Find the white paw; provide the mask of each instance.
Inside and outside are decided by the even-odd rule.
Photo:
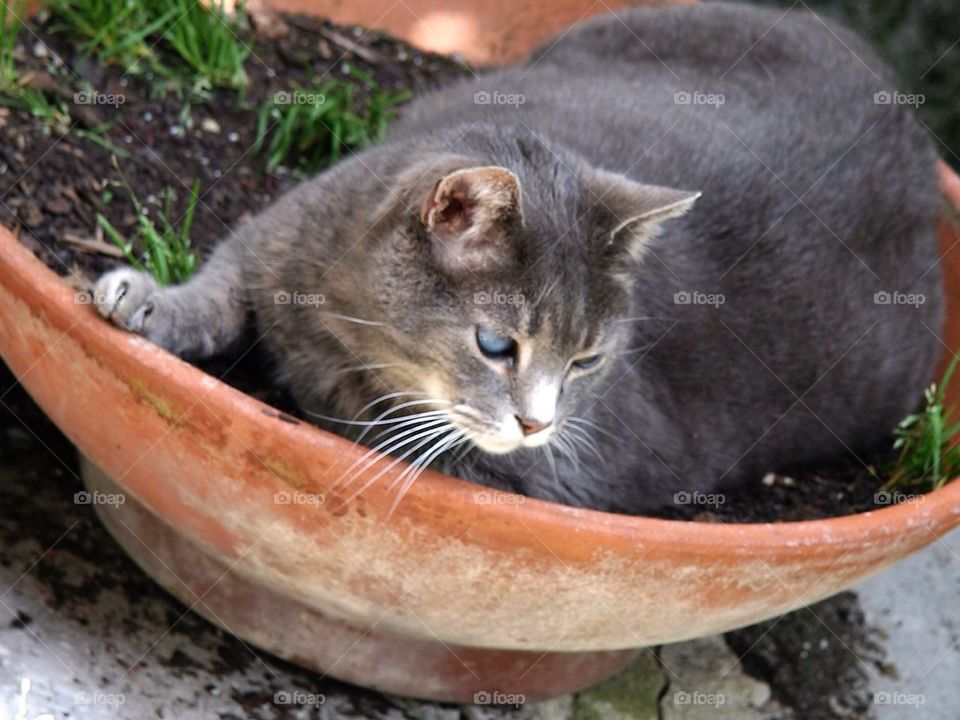
[[[100,314],[117,325],[131,332],[142,333],[145,318],[153,311],[153,304],[150,298],[160,290],[155,280],[148,274],[128,268],[121,268],[103,275],[97,282],[94,288],[94,302]]]

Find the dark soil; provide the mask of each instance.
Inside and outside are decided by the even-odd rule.
[[[804,720],[831,720],[868,717],[872,703],[872,693],[868,683],[867,667],[872,666],[882,674],[895,677],[897,670],[886,661],[880,633],[867,627],[855,593],[846,592],[790,614],[726,634],[727,643],[740,658],[746,672],[770,685],[775,699],[795,712],[795,716]]]
[[[65,103],[71,115],[71,130],[114,123],[102,138],[130,154],[118,164],[141,200],[155,209],[166,186],[177,194],[173,217],[178,219],[186,208],[191,182],[200,179],[202,198],[191,233],[194,247],[204,256],[223,237],[296,183],[290,171],[266,172],[264,155],[253,152],[258,108],[277,92],[312,86],[314,81],[330,77],[348,78],[353,66],[370,76],[386,91],[409,90],[414,95],[468,72],[454,59],[424,53],[378,33],[337,26],[306,17],[288,17],[288,35],[276,41],[245,38],[254,47],[245,64],[250,83],[243,98],[231,90],[217,90],[207,103],[186,102],[181,92],[162,92],[160,78],[133,76],[117,65],[102,65],[80,53],[65,37],[50,30],[57,20],[50,19],[22,34],[17,66],[30,85]],[[111,151],[64,128],[53,128],[23,110],[0,108],[0,223],[20,229],[20,238],[50,267],[62,275],[74,276],[81,285],[121,263],[116,247],[97,230],[96,212],[103,213],[122,234],[130,236],[137,222],[125,190],[112,185],[121,178],[111,162]],[[124,98],[120,105],[74,103],[74,93],[84,90],[84,81],[103,94]],[[104,199],[105,189],[114,195],[108,204]],[[363,101],[362,85],[357,83],[359,102]]]
[[[813,520],[878,509],[914,498],[907,490],[884,490],[884,468],[895,459],[892,453],[880,458],[876,465],[864,464],[857,457],[825,468],[813,470],[808,469],[788,474],[772,473],[736,488],[724,490],[713,495],[702,495],[703,502],[698,504],[694,495],[690,504],[678,504],[664,510],[658,515],[670,519],[733,523],[756,523]]]
[[[258,108],[276,92],[310,86],[314,80],[330,76],[347,77],[350,67],[358,67],[386,90],[408,90],[414,95],[464,75],[468,70],[455,59],[423,53],[382,34],[332,25],[308,17],[284,17],[288,33],[280,39],[246,38],[254,48],[245,65],[250,83],[243,98],[233,91],[219,90],[206,102],[186,103],[182,93],[161,91],[159,79],[128,74],[121,66],[102,65],[81,54],[64,36],[49,31],[56,19],[39,22],[17,53],[22,75],[53,99],[63,100],[71,115],[71,128],[55,128],[22,110],[0,107],[0,222],[16,229],[22,242],[49,266],[79,289],[88,289],[95,277],[124,262],[117,249],[97,226],[96,213],[103,213],[124,236],[133,236],[137,221],[126,191],[116,185],[121,176],[113,164],[113,152],[71,131],[113,123],[102,137],[128,154],[116,161],[139,198],[155,213],[163,190],[170,186],[176,194],[172,217],[182,216],[193,180],[200,178],[202,197],[191,232],[194,248],[204,257],[233,227],[245,221],[295,184],[297,176],[288,169],[266,172],[264,155],[253,152]],[[822,518],[863,511],[890,503],[890,498],[876,495],[881,482],[858,461],[819,472],[771,476],[723,494],[723,503],[677,505],[661,515],[677,519],[726,522],[768,522]],[[240,359],[223,359],[200,365],[206,371],[292,416],[298,413],[291,399],[271,384],[266,360],[255,347]],[[119,106],[78,104],[72,100],[87,82],[100,92],[125,98]]]

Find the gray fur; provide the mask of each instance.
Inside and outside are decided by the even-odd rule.
[[[468,479],[574,505],[637,513],[671,503],[677,491],[711,492],[777,469],[871,452],[916,404],[941,351],[942,298],[933,225],[938,207],[933,147],[906,106],[874,102],[875,93],[896,90],[889,72],[858,38],[803,11],[782,14],[724,2],[691,7],[631,10],[585,23],[535,52],[529,61],[420,98],[407,107],[385,142],[300,185],[225,242],[197,276],[183,287],[159,291],[128,270],[101,280],[101,310],[120,324],[190,358],[222,351],[238,338],[248,309],[275,360],[279,377],[307,411],[349,419],[374,399],[398,391],[444,393],[435,404],[409,407],[405,412],[469,405],[479,423],[533,412],[535,388],[563,379],[556,419],[562,434],[548,445],[499,454],[473,449],[460,460],[445,452],[434,464]],[[505,167],[520,180],[520,212],[496,222],[497,254],[460,272],[438,261],[436,238],[422,223],[422,205],[440,179],[457,170],[483,166]],[[520,337],[530,360],[511,373],[479,354],[473,335],[477,323]],[[596,369],[563,377],[570,357],[600,346],[606,358]],[[522,105],[475,104],[479,91],[523,95]],[[878,291],[923,297],[921,305],[877,304]],[[654,212],[696,193],[703,194],[680,218]],[[367,421],[412,396],[380,402],[364,413]],[[315,304],[278,304],[284,293],[314,296]],[[677,304],[686,292],[724,304]],[[563,455],[573,435],[579,435],[579,462]],[[677,93],[702,93],[689,105],[677,101]],[[723,97],[723,105],[697,104],[711,94]]]

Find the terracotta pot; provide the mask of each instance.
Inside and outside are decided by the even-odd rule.
[[[403,469],[398,467],[344,509],[333,486],[344,467],[365,452],[344,439],[293,421],[140,339],[112,328],[4,230],[0,233],[0,353],[36,401],[81,451],[90,490],[125,493],[126,505],[97,507],[116,538],[148,573],[195,610],[261,648],[344,680],[394,693],[451,701],[472,701],[476,692],[519,693],[528,701],[574,690],[598,681],[629,661],[638,647],[717,633],[790,611],[839,591],[916,551],[960,523],[960,482],[911,503],[824,521],[746,525],[677,522],[585,511],[496,492],[436,473],[425,472],[391,517],[389,484]],[[528,31],[511,36],[515,44],[486,58],[512,56],[556,27],[531,21],[536,3],[410,3],[409,7],[455,7],[473,16],[480,28],[512,27],[510,17],[522,17]],[[947,337],[952,347],[960,347],[960,251],[944,256],[950,309]],[[311,11],[375,25],[358,4],[310,3]],[[569,0],[561,22],[577,19],[576,7],[602,7]],[[956,177],[944,171],[944,185],[960,203]],[[960,240],[951,228],[943,224],[945,251]],[[410,36],[410,28],[388,25],[388,29]]]

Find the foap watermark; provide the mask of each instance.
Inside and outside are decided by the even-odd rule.
[[[702,105],[711,106],[717,109],[725,103],[725,96],[720,93],[707,93],[697,90],[691,92],[685,91],[681,91],[674,94],[674,103],[678,105]]]
[[[926,303],[926,295],[919,293],[906,293],[898,291],[879,291],[874,294],[874,304],[879,305],[898,305],[911,306],[917,308]]]
[[[691,290],[683,290],[674,293],[674,304],[679,305],[705,305],[717,308],[725,303],[725,296],[721,293],[707,293]]]
[[[525,298],[523,294],[519,293],[506,293],[498,291],[481,291],[474,293],[474,303],[480,305],[514,305],[519,306],[525,304]]]
[[[915,694],[896,691],[879,691],[874,694],[873,701],[875,705],[892,705],[918,708],[925,704],[926,699],[924,694]]]
[[[925,103],[925,95],[918,93],[905,93],[898,91],[880,91],[874,94],[874,103],[880,105],[908,105],[916,108]]]
[[[278,305],[288,305],[319,306],[325,304],[325,296],[321,293],[305,293],[296,291],[292,292],[282,291],[277,291],[274,295],[274,302]]]
[[[85,490],[74,493],[74,503],[77,505],[108,505],[119,506],[125,504],[126,500],[125,495],[121,493],[105,493],[98,491],[89,491]]]
[[[912,503],[921,504],[926,501],[925,495],[921,493],[906,493],[902,491],[894,489],[885,489],[877,492],[874,496],[874,503],[877,505],[888,505],[906,503]]]
[[[308,493],[300,491],[281,491],[274,494],[273,499],[274,504],[287,505],[300,505],[319,506],[325,504],[325,496],[321,493]]]
[[[125,703],[125,695],[120,693],[106,693],[99,691],[95,691],[91,693],[81,692],[74,694],[74,703],[77,705],[94,705],[111,707],[116,708]]]
[[[318,693],[308,693],[297,690],[290,691],[279,691],[274,694],[274,705],[309,707],[319,707],[325,703],[325,695]]]
[[[75,104],[80,105],[100,105],[118,107],[125,103],[125,95],[116,93],[104,93],[94,90],[86,90],[74,93],[73,99]]]
[[[724,504],[727,500],[726,496],[722,493],[704,493],[697,490],[681,490],[673,494],[673,501],[674,505],[702,505],[710,507],[718,507]]]
[[[320,105],[326,103],[326,96],[322,93],[314,93],[295,90],[293,91],[280,91],[275,93],[273,97],[274,103],[278,105]]]
[[[525,95],[521,93],[509,93],[498,91],[476,91],[473,96],[473,103],[476,105],[504,105],[518,107],[525,103]]]
[[[518,708],[525,703],[525,695],[517,693],[506,693],[498,691],[479,691],[474,694],[473,702],[477,705],[490,705],[511,706]]]
[[[673,497],[674,504],[688,506],[702,506],[717,507],[725,503],[725,495],[721,493],[705,493],[698,491],[684,491],[677,491]]]
[[[484,490],[475,492],[473,496],[474,502],[480,505],[520,505],[524,503],[526,498],[520,495],[494,490]]]
[[[719,693],[708,693],[697,691],[676,691],[673,696],[674,705],[683,705],[720,707],[726,704],[725,694]]]

